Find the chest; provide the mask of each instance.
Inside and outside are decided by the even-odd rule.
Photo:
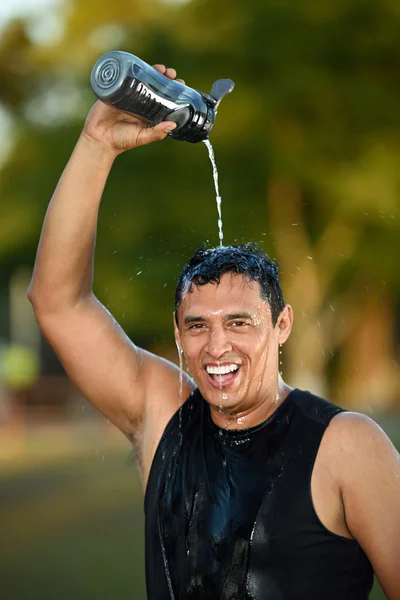
[[[184,433],[181,444],[171,444],[171,437],[166,437],[159,449],[150,480],[151,495],[147,494],[146,517],[147,560],[149,574],[153,565],[157,573],[163,564],[176,598],[194,599],[215,598],[230,600],[240,598],[264,598],[268,589],[268,598],[296,597],[328,597],[326,583],[332,579],[340,557],[339,571],[346,564],[352,564],[355,547],[328,531],[316,514],[311,493],[311,482],[316,483],[317,494],[324,486],[324,468],[319,469],[320,473],[315,479],[313,473],[325,427],[309,426],[305,437],[303,427],[293,426],[294,421],[284,414],[274,421],[274,426],[249,437],[234,436],[216,437],[208,427],[198,427],[198,422]],[[316,596],[310,595],[309,584],[315,586],[318,579],[320,588]],[[340,597],[336,589],[329,598]],[[290,571],[293,583],[287,579]],[[271,590],[280,590],[274,595]]]
[[[278,550],[272,546],[279,540],[292,537],[318,524],[311,499],[310,484],[313,462],[312,454],[288,452],[286,444],[277,445],[272,452],[271,444],[261,445],[250,443],[246,449],[244,444],[237,445],[217,442],[206,444],[192,442],[189,447],[172,457],[166,469],[170,475],[165,478],[160,500],[164,516],[162,529],[169,549],[180,543],[185,545],[185,553],[199,555],[198,548],[206,540],[207,552],[203,549],[201,555],[219,556],[225,547],[240,547],[245,559],[254,535],[263,541],[263,553]]]

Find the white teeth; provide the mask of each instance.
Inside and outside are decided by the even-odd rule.
[[[239,367],[239,365],[233,364],[229,365],[219,366],[207,366],[206,369],[209,374],[214,375],[221,375],[237,371]]]

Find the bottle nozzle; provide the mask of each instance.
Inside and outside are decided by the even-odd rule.
[[[215,111],[216,110],[221,100],[229,93],[233,90],[235,86],[234,82],[230,79],[218,79],[213,85],[208,98],[213,101]]]

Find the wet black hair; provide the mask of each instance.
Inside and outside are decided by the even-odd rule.
[[[242,245],[211,248],[203,246],[197,250],[190,260],[183,268],[178,278],[175,296],[175,315],[177,320],[177,311],[186,293],[191,291],[192,285],[199,286],[205,285],[211,282],[219,284],[221,276],[226,273],[242,274],[251,281],[257,281],[261,288],[261,298],[270,305],[273,326],[275,326],[279,315],[284,307],[284,301],[278,274],[278,265],[273,261],[269,257],[259,245],[255,243],[249,242]]]

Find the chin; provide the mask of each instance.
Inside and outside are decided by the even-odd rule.
[[[202,394],[207,403],[215,408],[219,410],[223,409],[224,411],[231,412],[236,412],[238,408],[241,404],[241,399],[235,394],[231,394],[228,392],[223,390],[219,393],[214,391],[210,393]]]

